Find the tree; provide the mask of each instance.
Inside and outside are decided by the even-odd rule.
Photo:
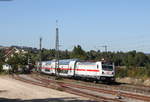
[[[0,72],[2,72],[2,66],[4,63],[4,51],[2,50],[0,50]]]
[[[134,50],[135,51],[131,51],[127,53],[126,52],[126,57],[124,59],[124,64],[129,67],[129,66],[133,66],[136,67],[135,57],[136,55],[136,51]]]
[[[60,59],[69,59],[70,57],[70,52],[67,50],[63,51],[60,51],[59,55]]]
[[[135,62],[137,66],[142,66],[142,67],[146,65],[149,61],[148,57],[143,53],[142,52],[138,52],[135,57]]]
[[[43,49],[42,50],[42,60],[46,61],[47,60],[51,60],[55,58],[55,49],[49,49],[51,50]]]
[[[76,45],[78,46],[75,46],[71,54],[71,58],[78,58],[83,60],[86,59],[86,53],[82,48],[80,45]]]
[[[88,52],[87,52],[86,56],[87,54],[87,59],[90,60],[95,60],[97,56],[97,52],[93,50],[92,50]]]
[[[19,67],[20,67],[24,66],[28,64],[27,61],[28,63],[28,59],[27,54],[23,55],[25,54],[14,54],[13,56],[8,59],[7,63],[10,65],[11,65],[12,69],[13,72],[17,72]]]

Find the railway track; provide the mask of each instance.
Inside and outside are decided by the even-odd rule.
[[[144,101],[150,102],[150,97],[148,96],[147,96],[136,94],[131,93],[127,92],[112,90],[105,89],[92,87],[85,85],[87,86],[84,85],[70,84],[62,82],[58,82],[59,84],[65,87],[74,87],[82,89],[87,89],[92,91],[96,91],[100,93],[110,94],[113,95],[117,95],[121,97],[123,97],[135,99],[139,100]],[[44,79],[43,77],[43,79],[41,78],[38,80],[43,80],[45,82],[52,82],[53,80]],[[37,76],[36,79],[38,79]]]
[[[62,79],[66,82],[75,84],[93,86],[91,87],[95,86],[93,87],[98,87],[98,88],[100,87],[101,88],[115,90],[119,90],[131,92],[134,93],[132,92],[139,94],[137,93],[141,94],[150,95],[150,88],[149,86],[135,85],[128,84],[116,83],[111,84],[97,83],[89,82],[78,80],[70,79],[66,78]],[[56,78],[54,76],[44,75],[38,74],[38,77],[43,77],[47,79],[52,79]],[[30,76],[35,76],[33,75],[37,76],[37,74],[33,74]]]
[[[17,76],[13,77],[18,80],[26,82],[37,85],[49,88],[57,89],[58,90],[63,91],[74,94],[90,98],[91,99],[102,102],[104,101],[107,102],[126,102],[130,100],[123,100],[126,99],[131,99],[143,101],[150,102],[150,97],[148,96],[141,95],[137,94],[130,93],[119,91],[119,92],[115,90],[111,90],[100,88],[84,85],[80,85],[66,82],[62,81],[53,80],[47,79],[40,77],[35,76],[31,76],[34,80],[27,79],[19,76]],[[122,97],[120,98],[124,97],[123,99],[119,99],[115,98],[115,96]],[[101,94],[106,94],[110,96],[109,98],[108,96],[106,97]]]
[[[86,97],[92,100],[94,100],[98,102],[124,102],[118,99],[110,98],[94,94],[90,92],[88,92],[76,87],[77,88],[69,86],[66,84],[65,86],[64,83],[55,81],[56,80],[44,80],[41,78],[33,78],[33,80],[29,78],[21,77],[23,76],[14,75],[13,78],[16,78],[14,79],[18,80],[28,83],[44,87],[55,89],[60,91],[64,91],[69,93],[81,96]]]

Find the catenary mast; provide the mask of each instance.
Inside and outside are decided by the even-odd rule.
[[[56,53],[55,54],[55,72],[56,76],[59,76],[59,70],[58,72],[59,68],[59,34],[58,21],[56,19],[56,36],[55,49]]]

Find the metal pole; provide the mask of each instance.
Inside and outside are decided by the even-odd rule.
[[[107,52],[107,45],[103,46],[105,47],[105,52]]]
[[[40,36],[40,45],[38,46],[40,46],[39,59],[39,70],[37,71],[41,71],[42,65],[42,38]]]
[[[103,46],[105,47],[105,54],[106,52],[105,60],[108,61],[108,56],[107,49],[107,45]]]
[[[56,27],[57,25],[56,30],[56,36],[55,49],[56,52],[55,55],[56,53],[55,58],[55,72],[56,76],[59,76],[59,70],[58,72],[59,68],[59,33],[58,24],[57,26],[58,21],[56,19]]]
[[[104,48],[106,55],[104,57],[105,60],[107,60],[107,45],[103,45],[105,46],[101,46],[99,47],[104,47]]]

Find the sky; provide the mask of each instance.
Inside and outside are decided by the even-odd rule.
[[[55,47],[55,38],[56,20],[58,20],[60,47],[61,51],[66,49],[71,50],[76,45],[81,45],[83,49],[87,51],[90,50],[99,50],[104,51],[104,45],[108,45],[108,51],[125,51],[123,52],[134,50],[141,51],[146,53],[150,53],[150,0],[20,0],[2,1],[0,0],[0,45],[7,46],[15,45],[22,46],[27,46],[39,48],[39,38],[42,37],[43,41],[42,43],[44,48],[50,49]]]

